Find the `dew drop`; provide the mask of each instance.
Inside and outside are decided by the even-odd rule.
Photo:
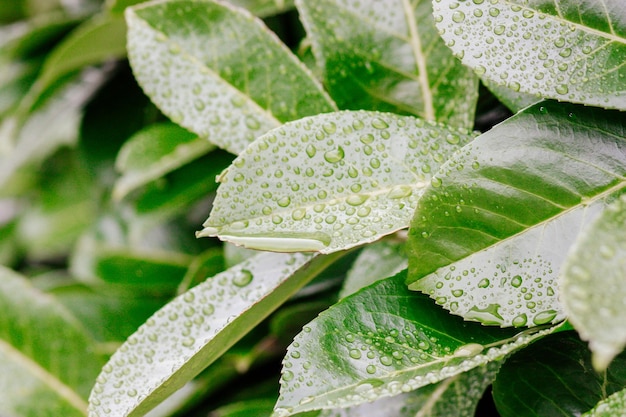
[[[377,129],[385,129],[389,127],[389,125],[383,120],[379,118],[374,118],[371,123],[372,127],[376,128]]]
[[[325,152],[324,157],[325,160],[330,163],[336,163],[340,161],[344,158],[345,154],[343,148],[340,146],[338,146],[337,149]]]
[[[541,325],[549,323],[556,317],[557,313],[557,311],[553,310],[548,310],[538,313],[533,319],[533,323],[537,325]]]
[[[288,207],[291,202],[291,200],[289,196],[285,196],[278,200],[277,204],[281,207]]]
[[[374,374],[376,371],[376,367],[373,365],[368,365],[366,368],[366,372],[369,374]]]
[[[308,158],[313,158],[315,155],[317,150],[315,146],[311,144],[309,144],[306,148],[306,154],[310,157]]]
[[[361,357],[361,351],[358,349],[351,349],[349,352],[349,356],[354,359],[360,359]]]
[[[452,16],[452,20],[457,23],[460,23],[464,21],[465,19],[465,14],[461,11],[455,11]]]
[[[244,287],[250,284],[253,278],[252,274],[249,270],[243,269],[242,270],[235,274],[235,275],[232,280],[233,285],[237,286],[238,287]]]
[[[522,313],[514,318],[512,321],[512,325],[515,327],[521,327],[526,325],[527,321],[527,315],[524,313]]]
[[[516,288],[518,288],[521,286],[522,282],[522,277],[519,275],[517,275],[513,277],[511,281],[511,285]]]

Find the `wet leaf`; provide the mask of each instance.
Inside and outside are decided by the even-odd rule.
[[[594,367],[598,370],[604,370],[615,356],[626,346],[626,326],[622,313],[626,296],[626,195],[622,195],[607,208],[596,221],[585,229],[567,257],[559,282],[565,309],[571,322],[584,340],[589,341],[589,346],[593,354]]]
[[[256,137],[286,121],[334,109],[334,105],[304,66],[260,21],[242,9],[211,1],[172,0],[135,6],[126,10],[126,17],[129,28],[128,37],[128,55],[137,80],[147,94],[171,120],[232,153],[239,153]]]
[[[551,2],[518,0],[475,1],[435,0],[433,6],[436,24],[445,42],[461,60],[483,78],[515,90],[543,97],[610,108],[626,109],[626,82],[624,84],[626,51],[626,11],[621,0],[587,0],[581,3],[556,0]]]
[[[585,343],[581,341],[574,332],[563,332],[558,334],[551,335],[514,354],[504,362],[493,385],[493,396],[497,410],[502,417],[578,416],[590,410],[600,401],[605,399],[610,395],[623,389],[626,382],[626,356],[619,356],[606,372],[598,373],[593,369],[590,355]],[[618,413],[612,416],[622,415]]]
[[[310,255],[261,253],[256,256],[206,281],[178,297],[164,307],[139,328],[110,359],[98,379],[90,397],[90,415],[97,416],[105,413],[120,416],[141,416],[179,388],[214,361],[297,290],[337,257],[314,257]]]
[[[557,276],[569,248],[574,242],[582,226],[604,210],[607,198],[625,189],[626,159],[625,120],[622,113],[553,102],[544,102],[529,108],[483,134],[450,159],[434,177],[419,203],[409,234],[409,288],[428,294],[452,313],[490,325],[522,327],[557,322],[565,317],[558,298]]]
[[[537,332],[518,332],[513,329],[500,329],[464,321],[435,306],[426,295],[409,291],[404,283],[406,276],[405,272],[394,277],[380,281],[344,299],[321,314],[304,328],[289,347],[283,365],[280,396],[275,409],[275,417],[284,417],[308,410],[350,407],[378,399],[402,394],[446,379],[502,358],[554,329],[550,328]]]
[[[57,301],[30,286],[25,278],[6,268],[0,267],[0,356],[0,414],[9,416],[18,415],[36,415],[43,410],[52,410],[62,416],[85,416],[87,405],[85,399],[102,364],[101,358],[94,353],[95,345],[79,322]]]
[[[408,226],[416,201],[433,173],[450,154],[473,138],[469,132],[449,128],[416,118],[375,112],[345,111],[320,115],[289,123],[262,136],[247,148],[219,178],[221,184],[210,216],[199,236],[212,236],[251,248],[278,251],[316,251],[328,253],[366,243]]]
[[[324,81],[331,95],[341,108],[387,111],[413,115],[459,127],[469,128],[473,126],[476,101],[478,97],[478,79],[453,56],[439,36],[432,20],[431,0],[369,0],[357,2],[345,0],[300,0],[297,4],[313,47],[313,52],[322,69]]]
[[[385,397],[370,403],[344,409],[323,410],[318,417],[377,417],[381,416],[390,417],[470,417],[474,416],[476,406],[486,388],[494,379],[500,364],[496,361],[486,365],[480,366],[464,373],[456,375],[438,383],[427,385],[417,390],[392,397]]]
[[[612,417],[626,414],[626,388],[613,394],[601,401],[590,411],[582,415],[582,417]]]
[[[255,15],[261,17],[269,16],[286,11],[293,7],[293,0],[225,0],[236,6],[245,8]],[[145,2],[147,0],[108,0],[107,4],[111,12],[116,13],[122,13],[126,7]]]
[[[121,199],[130,192],[138,187],[158,178],[207,153],[216,147],[215,146],[178,126],[170,123],[150,125],[134,135],[124,143],[117,156],[116,169],[123,174],[116,182],[113,192],[113,198]]]

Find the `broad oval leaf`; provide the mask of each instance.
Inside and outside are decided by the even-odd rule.
[[[6,268],[0,267],[0,370],[0,415],[38,415],[44,410],[53,410],[55,414],[70,416],[85,416],[87,407],[86,397],[103,361],[95,352],[95,343],[76,319],[59,303],[51,297],[33,288],[25,278]]]
[[[182,386],[220,356],[231,346],[303,285],[311,279],[337,257],[317,257],[310,255],[261,253],[191,289],[163,307],[133,334],[112,357],[99,376],[90,396],[89,416],[101,416],[108,414],[118,416],[142,416],[166,397]]]
[[[126,10],[128,28],[128,55],[137,80],[156,105],[175,122],[233,153],[239,153],[257,136],[287,121],[322,112],[332,111],[335,107],[307,69],[262,23],[244,10],[213,1],[171,0],[131,7]]]
[[[626,66],[626,11],[621,0],[546,1],[510,0],[478,1],[433,0],[435,21],[445,42],[461,60],[483,78],[499,84],[505,84],[511,89],[543,97],[610,108],[626,109]]]
[[[610,395],[623,389],[626,382],[626,356],[620,355],[606,372],[596,373],[593,368],[590,355],[585,343],[580,340],[575,332],[563,332],[551,335],[514,354],[503,364],[493,385],[493,396],[496,407],[501,417],[579,416],[590,410],[600,401]],[[611,416],[620,416],[624,413],[616,413]]]
[[[574,242],[581,227],[605,208],[605,198],[626,188],[626,125],[623,113],[554,102],[546,102],[531,107],[495,127],[455,154],[434,178],[418,204],[409,234],[409,288],[424,292],[455,314],[490,325],[511,326],[533,326],[562,320],[564,316],[558,297],[557,276],[569,248]]]
[[[216,146],[179,127],[179,126],[171,124],[157,124],[149,126],[138,132],[125,142],[118,154],[116,161],[116,167],[123,175],[116,181],[113,193],[114,199],[120,199],[136,188],[158,178],[207,153]]]
[[[406,272],[394,277],[380,281],[344,299],[321,314],[304,328],[289,347],[283,365],[280,396],[275,409],[275,417],[283,417],[310,410],[349,407],[381,398],[399,395],[468,371],[489,362],[498,361],[511,352],[554,330],[550,328],[536,332],[486,327],[476,323],[468,323],[435,306],[427,296],[407,290],[405,283]]]
[[[357,2],[346,0],[300,0],[297,5],[313,47],[313,52],[322,70],[324,81],[331,95],[341,108],[375,110],[417,115],[426,119],[466,128],[473,126],[476,101],[478,97],[478,79],[452,55],[438,35],[432,19],[431,0],[366,0]]]
[[[594,223],[584,230],[569,254],[560,278],[560,285],[564,307],[567,312],[570,321],[578,331],[583,339],[589,341],[589,346],[593,353],[593,363],[597,370],[604,370],[616,354],[620,353],[626,345],[626,324],[623,318],[624,301],[626,296],[626,195],[623,195],[608,207]]]
[[[212,236],[251,248],[278,251],[316,251],[327,253],[374,241],[382,236],[407,227],[418,198],[434,171],[456,150],[471,140],[472,134],[408,116],[362,111],[344,111],[315,116],[289,123],[262,136],[248,147],[219,179],[221,183],[211,214],[199,236]]]

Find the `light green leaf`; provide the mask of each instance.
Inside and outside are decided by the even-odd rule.
[[[333,110],[334,105],[306,68],[258,19],[241,9],[211,1],[172,0],[135,6],[127,9],[129,58],[138,82],[159,108],[175,122],[233,153],[239,153],[256,137],[286,121]]]
[[[623,350],[626,345],[626,325],[622,313],[626,296],[626,195],[623,195],[608,207],[594,223],[584,230],[569,254],[560,277],[559,285],[562,293],[562,300],[570,321],[578,331],[583,339],[589,341],[589,346],[593,354],[594,367],[599,371],[604,370],[615,356]]]
[[[323,410],[318,417],[378,417],[382,416],[389,417],[473,417],[478,402],[481,398],[485,389],[492,382],[500,365],[499,361],[490,363],[446,379],[438,383],[427,385],[417,390],[392,397],[385,397],[370,403],[344,409]]]
[[[87,405],[85,399],[103,362],[94,352],[94,344],[78,321],[54,299],[31,287],[25,278],[6,268],[0,266],[0,362],[0,414],[4,416],[25,415],[38,415],[43,410],[53,410],[60,415],[69,416],[85,416]]]
[[[626,188],[626,141],[623,135],[626,125],[623,113],[547,101],[531,107],[495,127],[454,155],[434,177],[419,203],[409,234],[409,288],[428,294],[452,313],[490,325],[511,326],[531,326],[561,321],[565,316],[559,301],[557,277],[568,250],[575,240],[581,227],[604,209],[607,197]]]
[[[626,109],[626,84],[623,79],[626,74],[626,11],[621,0],[545,1],[512,0],[480,1],[434,0],[433,5],[436,24],[445,42],[461,60],[483,78],[499,84],[505,84],[511,89],[544,97],[611,108]]]
[[[99,377],[90,397],[90,416],[103,416],[107,414],[119,416],[137,416],[142,415],[183,385],[220,356],[239,339],[338,256],[314,258],[310,255],[261,253],[256,256],[208,280],[173,300],[146,322],[112,357]]]
[[[606,371],[598,373],[593,370],[590,353],[585,343],[579,339],[575,332],[571,331],[551,335],[512,355],[502,366],[493,385],[493,398],[500,417],[579,416],[590,410],[598,403],[614,393],[624,389],[626,381],[626,356],[620,355]],[[624,415],[618,412],[615,417]]]
[[[402,394],[452,377],[503,357],[554,330],[550,328],[536,332],[486,327],[476,323],[468,323],[435,306],[427,296],[407,290],[405,283],[406,272],[394,277],[380,281],[344,299],[321,314],[304,328],[289,347],[283,365],[280,396],[275,409],[275,417],[283,417],[310,410],[353,406],[378,399]]]
[[[533,95],[516,91],[506,86],[501,85],[489,80],[482,80],[483,83],[489,90],[495,96],[510,110],[515,113],[516,113],[527,107],[542,100]]]
[[[593,409],[588,412],[583,414],[582,417],[613,417],[626,415],[626,388],[613,394],[596,405]]]
[[[277,14],[288,10],[293,7],[293,0],[225,0],[238,7],[242,7],[248,10],[255,15],[261,17],[265,17]],[[126,7],[145,2],[147,0],[107,0],[107,6],[112,13],[120,13],[124,11]]]
[[[328,253],[366,243],[408,226],[416,201],[435,170],[456,150],[473,138],[469,133],[411,117],[373,112],[346,111],[319,115],[289,123],[262,136],[247,148],[218,179],[221,183],[211,214],[199,236],[212,236],[251,248],[278,251],[316,251]]]
[[[123,174],[116,182],[112,193],[114,198],[119,200],[136,188],[160,177],[205,154],[216,147],[212,144],[173,124],[155,124],[147,127],[137,133],[124,143],[118,154],[116,162],[116,169]]]
[[[478,79],[451,54],[439,36],[432,20],[431,0],[367,0],[356,2],[345,0],[300,0],[297,5],[313,47],[313,52],[323,72],[323,77],[329,92],[341,108],[375,110],[417,115],[423,118],[465,128],[473,127],[476,101],[478,97]]]
[[[379,280],[396,274],[407,268],[408,263],[405,251],[405,241],[384,240],[382,241],[373,243],[364,247],[348,272],[347,272],[343,287],[338,297],[343,298]]]

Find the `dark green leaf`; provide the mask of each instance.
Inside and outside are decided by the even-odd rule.
[[[322,70],[325,84],[340,108],[386,111],[417,115],[423,118],[465,128],[473,127],[478,82],[477,78],[452,55],[440,38],[434,25],[430,0],[365,0],[357,2],[345,0],[304,0],[296,2],[313,46],[313,51]]]
[[[464,321],[435,306],[427,296],[407,290],[405,283],[406,272],[394,277],[380,281],[340,301],[306,326],[289,347],[283,366],[281,393],[275,411],[277,417],[289,416],[307,410],[347,407],[411,391],[470,370],[486,363],[499,360],[509,353],[524,346],[552,329],[535,332],[519,332],[513,329],[492,328]]]
[[[554,102],[546,102],[531,107],[485,133],[452,157],[434,177],[418,204],[409,235],[409,287],[428,294],[452,312],[469,319],[502,326],[533,326],[561,320],[565,317],[558,298],[557,276],[563,262],[581,227],[604,209],[607,197],[621,192],[626,186],[626,120],[623,113]]]
[[[505,417],[580,416],[608,396],[623,389],[626,383],[626,356],[622,355],[615,359],[606,372],[596,373],[592,367],[590,355],[585,343],[579,340],[575,332],[565,332],[549,336],[510,357],[503,365],[493,385],[493,395],[499,414]]]

